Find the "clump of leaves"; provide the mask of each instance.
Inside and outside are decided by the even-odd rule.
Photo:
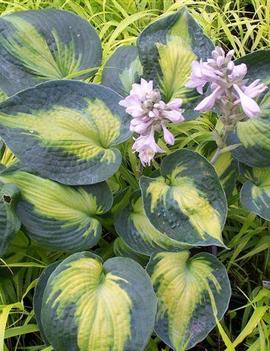
[[[4,259],[10,255],[9,246],[18,230],[29,239],[31,245],[39,245],[64,254],[54,256],[38,280],[34,302],[35,315],[43,340],[57,351],[67,350],[136,351],[156,348],[147,343],[154,332],[167,345],[177,351],[191,348],[204,339],[216,325],[226,341],[226,333],[220,323],[227,309],[231,295],[231,288],[225,266],[216,257],[216,247],[226,248],[228,244],[222,235],[227,216],[227,204],[235,193],[237,177],[246,180],[241,191],[241,201],[247,209],[269,220],[268,195],[269,139],[268,107],[269,93],[265,94],[260,104],[260,114],[252,119],[239,118],[239,111],[228,129],[227,119],[222,115],[209,137],[216,151],[211,164],[208,160],[214,150],[196,151],[182,147],[175,151],[169,148],[157,136],[154,141],[164,153],[144,170],[131,150],[130,118],[119,102],[127,99],[134,82],[138,90],[141,78],[152,81],[166,107],[174,99],[180,99],[184,122],[179,126],[172,125],[170,135],[175,135],[175,146],[179,144],[178,133],[182,128],[189,127],[199,115],[200,95],[193,89],[187,87],[194,60],[207,60],[215,47],[191,15],[184,9],[162,18],[145,28],[135,46],[124,46],[118,49],[105,65],[101,84],[86,83],[79,80],[93,77],[101,62],[101,46],[95,31],[87,22],[66,11],[48,9],[37,11],[18,12],[1,18],[0,64],[0,88],[9,98],[0,104],[0,135],[16,157],[12,165],[1,170],[1,206],[0,249]],[[267,85],[269,68],[266,50],[245,56],[237,64],[247,64],[249,79],[260,79]],[[158,133],[163,124],[151,124],[152,131]],[[159,107],[152,105],[160,112],[161,101]],[[214,110],[216,119],[219,111]]]

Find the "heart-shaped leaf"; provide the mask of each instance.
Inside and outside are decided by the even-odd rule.
[[[61,250],[76,251],[91,248],[99,241],[102,229],[98,216],[109,210],[112,204],[112,195],[109,188],[106,183],[100,183],[95,185],[76,187],[71,187],[60,184],[50,180],[39,177],[23,171],[18,170],[16,171],[6,171],[0,175],[0,180],[7,183],[14,184],[20,189],[21,197],[17,203],[16,211],[23,225],[26,229],[31,237],[40,244],[55,250]]]
[[[97,183],[107,179],[117,171],[121,162],[121,153],[114,146],[126,140],[130,135],[128,119],[123,108],[119,106],[120,95],[105,87],[76,81],[60,80],[45,83],[17,94],[4,102],[0,106],[0,134],[10,148],[23,164],[43,176],[65,184],[76,185]]]
[[[252,167],[263,167],[270,166],[270,92],[267,92],[260,104],[261,112],[258,117],[237,123],[235,130],[230,133],[227,139],[227,144],[238,146],[231,152],[236,159],[245,164]]]
[[[143,268],[136,262],[128,258],[111,258],[103,264],[98,256],[87,252],[75,254],[66,259],[54,270],[49,279],[43,297],[41,321],[45,335],[56,351],[141,351],[145,348],[153,330],[156,310],[156,299],[150,279]]]
[[[142,76],[142,66],[138,54],[138,50],[136,46],[120,46],[114,53],[106,63],[103,70],[102,80],[102,84],[111,88],[118,93],[123,96],[129,95],[129,93],[132,87],[132,84],[138,81],[140,76]]]
[[[44,81],[65,78],[86,78],[91,76],[97,69],[101,62],[101,45],[100,40],[94,28],[86,21],[74,14],[66,11],[54,9],[43,9],[35,11],[23,11],[1,17],[0,22],[0,88],[9,96],[29,87],[33,86]]]
[[[240,195],[240,199],[243,206],[252,212],[267,220],[270,220],[270,168],[253,168],[245,171],[245,176],[249,179],[243,185]]]
[[[0,257],[3,256],[7,249],[10,242],[18,231],[19,231],[21,223],[17,216],[15,212],[16,203],[19,197],[19,189],[13,185],[8,184],[6,185],[1,185],[0,192]]]
[[[130,247],[139,252],[150,256],[153,253],[167,250],[172,251],[175,249],[180,249],[187,245],[173,239],[172,238],[156,229],[151,223],[146,215],[145,215],[142,198],[139,192],[135,192],[131,198],[129,206],[118,213],[115,222],[115,227],[118,234]]]
[[[155,84],[161,91],[163,97],[166,102],[173,98],[182,98],[185,105],[186,117],[190,118],[195,116],[192,106],[196,103],[198,96],[194,91],[185,87],[187,81],[190,75],[192,61],[201,58],[204,60],[210,56],[213,49],[213,45],[209,38],[204,35],[202,29],[185,8],[168,16],[162,18],[149,25],[141,34],[138,40],[138,46],[140,59],[143,66],[143,77],[149,80],[154,80]]]
[[[230,284],[225,267],[218,261],[216,257],[207,253],[201,253],[190,258],[190,253],[186,251],[174,253],[164,252],[153,255],[146,269],[150,275],[158,300],[158,307],[155,330],[159,337],[174,350],[178,351],[191,348],[204,339],[216,324],[216,319],[221,319],[227,309],[231,294]]]
[[[145,212],[153,226],[173,239],[190,245],[199,246],[215,245],[220,246],[224,246],[222,239],[222,230],[226,219],[227,209],[227,204],[226,197],[213,166],[202,156],[189,150],[184,149],[175,152],[164,158],[161,165],[161,176],[156,178],[145,177],[141,177],[140,182],[143,198]]]

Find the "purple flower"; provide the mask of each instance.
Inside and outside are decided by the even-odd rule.
[[[155,131],[161,130],[161,125],[167,120],[175,123],[182,122],[184,118],[182,114],[183,110],[181,109],[182,99],[175,99],[166,104],[161,100],[161,96],[159,91],[153,88],[153,81],[148,82],[141,78],[141,84],[133,84],[129,95],[118,103],[127,109],[125,111],[133,117],[130,127],[131,130],[139,134],[147,134],[153,127]]]
[[[234,85],[234,89],[235,89],[239,96],[241,105],[245,114],[250,118],[254,118],[260,112],[260,108],[256,101],[246,94],[236,85]]]
[[[143,166],[148,165],[150,165],[151,162],[157,152],[163,152],[163,151],[156,143],[154,137],[154,131],[152,130],[149,135],[142,135],[137,138],[134,143],[132,148],[134,151],[139,153],[139,157],[141,162]]]
[[[173,134],[163,125],[162,124],[163,133],[165,142],[170,145],[174,145],[175,139]]]
[[[133,84],[129,95],[123,100],[119,102],[120,105],[126,108],[126,112],[134,118],[146,117],[151,117],[152,112],[154,108],[155,103],[158,103],[161,99],[159,91],[153,89],[153,81],[148,82],[142,78],[140,84]],[[150,112],[150,116],[149,115]]]
[[[155,142],[155,133],[162,130],[165,142],[170,145],[174,145],[174,137],[171,132],[167,129],[166,125],[170,122],[175,123],[181,123],[184,119],[182,114],[183,110],[181,109],[182,101],[181,99],[174,99],[166,103],[161,100],[161,95],[159,90],[153,88],[153,81],[148,82],[142,78],[140,84],[133,84],[129,95],[118,103],[122,106],[125,107],[126,111],[132,118],[130,125],[130,130],[140,135],[136,140],[133,146],[133,150],[139,153],[140,159],[143,165],[148,164],[153,159],[155,152],[162,152],[162,151]]]
[[[244,93],[250,97],[251,98],[255,98],[258,96],[267,89],[267,86],[264,84],[262,82],[261,84],[259,79],[257,79],[249,85],[248,86],[244,85],[243,88]]]
[[[186,84],[186,87],[193,89],[194,87],[199,92],[197,93],[203,94],[203,90],[204,86],[208,83],[209,79],[207,76],[207,72],[208,68],[206,64],[201,61],[200,62],[196,61],[193,61],[192,66],[192,71],[190,79]],[[211,71],[208,74],[212,75]]]
[[[222,89],[218,86],[213,92],[199,103],[195,109],[196,111],[205,112],[211,110],[215,104],[217,98],[219,98],[222,93]]]
[[[164,120],[168,120],[171,122],[176,123],[183,122],[184,120],[182,113],[183,110],[180,108],[182,104],[182,99],[177,98],[170,101],[169,103],[165,104],[161,101],[159,104],[160,108],[162,111],[162,116]]]
[[[244,63],[237,65],[232,61],[233,53],[234,55],[233,49],[226,54],[222,48],[216,47],[212,53],[212,57],[205,62],[194,61],[192,64],[192,70],[190,78],[186,85],[189,88],[194,88],[201,94],[203,94],[203,89],[208,83],[210,88],[211,94],[201,101],[195,109],[197,111],[204,112],[209,111],[216,105],[222,112],[232,106],[232,114],[237,113],[240,105],[244,113],[247,117],[252,118],[256,117],[260,111],[260,109],[257,103],[254,99],[267,89],[266,85],[262,83],[258,79],[249,85],[246,85],[247,81],[245,77],[247,73],[247,67]]]
[[[229,81],[235,81],[240,80],[240,81],[244,78],[247,73],[247,66],[244,64],[240,64],[236,66],[234,65],[231,70],[231,74],[228,75]],[[233,63],[232,61],[231,63]]]

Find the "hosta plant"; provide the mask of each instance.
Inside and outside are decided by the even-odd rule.
[[[234,61],[232,51],[226,53],[221,47],[215,47],[186,9],[161,18],[147,27],[138,38],[136,46],[123,46],[116,50],[103,68],[102,85],[90,83],[101,63],[101,44],[93,27],[74,14],[60,10],[45,10],[20,12],[0,18],[0,88],[7,98],[0,104],[0,134],[5,144],[1,147],[14,153],[14,163],[1,167],[0,253],[4,260],[9,253],[9,244],[19,230],[34,244],[63,252],[63,259],[48,266],[41,275],[36,288],[34,303],[35,315],[43,340],[57,351],[136,351],[151,350],[150,337],[155,334],[174,351],[190,349],[203,340],[225,315],[231,296],[231,289],[225,266],[216,257],[217,247],[228,249],[222,235],[227,215],[228,199],[239,190],[236,184],[243,183],[239,198],[244,207],[266,219],[270,220],[270,118],[270,100],[266,85],[270,82],[269,51],[258,51]],[[202,153],[178,146],[179,127],[206,112],[212,113],[216,121],[209,147]]]

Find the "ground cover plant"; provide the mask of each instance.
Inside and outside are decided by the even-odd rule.
[[[269,142],[268,138],[269,78],[267,3],[254,1],[241,3],[193,2],[73,2],[33,3],[20,1],[2,4],[0,48],[1,52],[0,85],[3,101],[0,106],[0,134],[3,139],[0,177],[1,185],[0,350],[186,350],[269,350],[269,230]],[[41,7],[56,7],[38,11],[24,11]]]

